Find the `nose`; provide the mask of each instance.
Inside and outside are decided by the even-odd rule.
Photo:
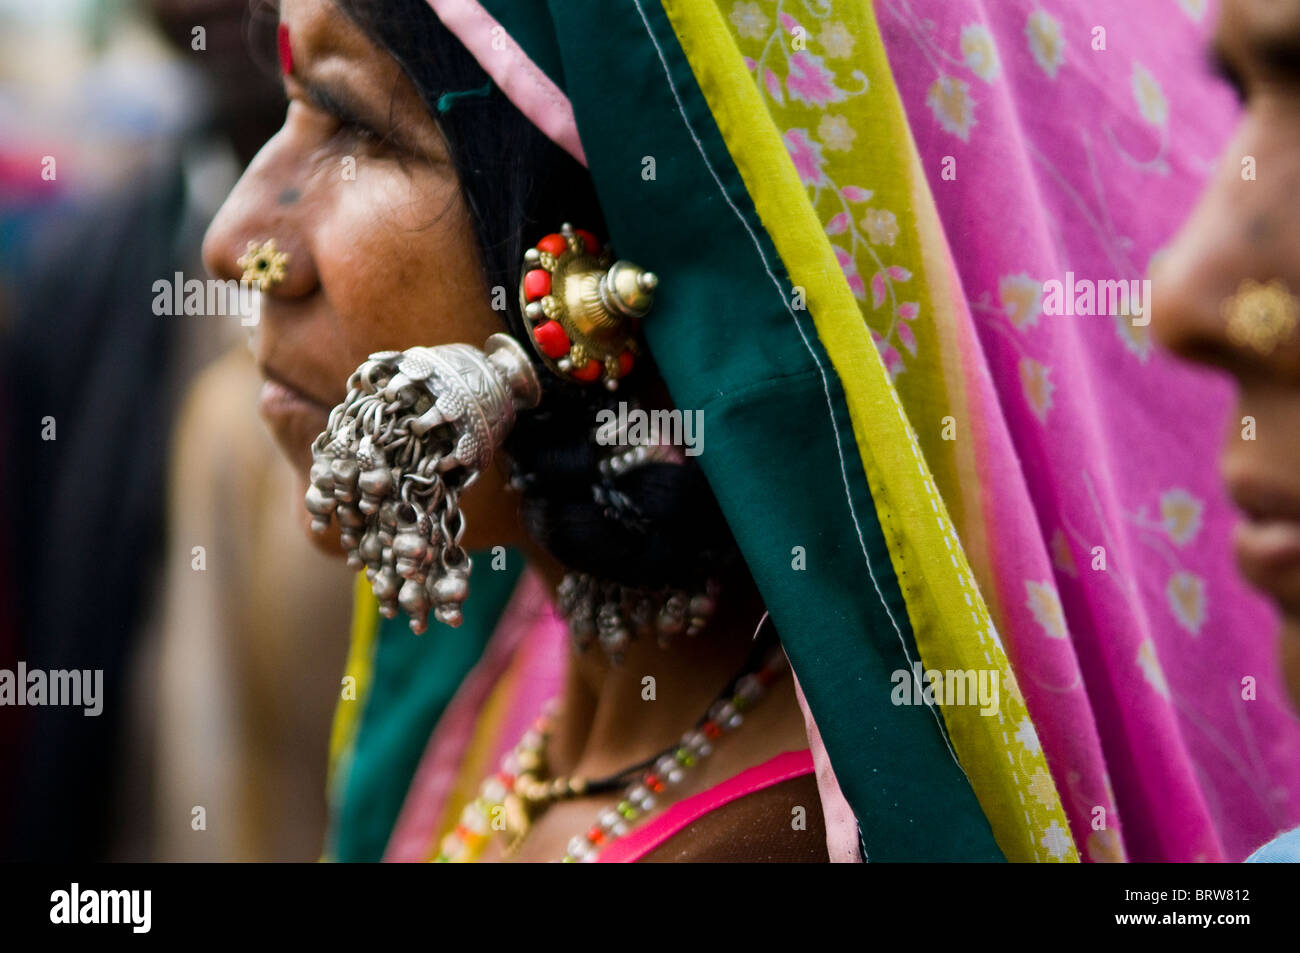
[[[1260,369],[1258,357],[1229,340],[1224,308],[1245,279],[1267,280],[1287,264],[1278,257],[1279,250],[1276,199],[1261,184],[1243,175],[1242,158],[1259,153],[1252,121],[1247,118],[1220,160],[1219,167],[1191,217],[1152,267],[1153,297],[1152,330],[1165,347],[1183,358],[1222,368],[1241,378]]]
[[[1165,249],[1152,270],[1153,305],[1152,310],[1152,330],[1160,341],[1172,352],[1187,359],[1225,367],[1229,365],[1227,343],[1219,311],[1221,302],[1231,293],[1232,275],[1240,275],[1247,265],[1237,236],[1241,227],[1231,201],[1234,186],[1221,176],[1217,177],[1173,243]]]
[[[255,277],[240,260],[254,247],[262,247],[269,240],[273,240],[277,251],[283,254],[283,277],[263,287],[264,294],[284,298],[297,298],[310,294],[318,284],[306,228],[307,203],[289,146],[286,131],[282,129],[266,144],[249,165],[212,221],[205,235],[202,251],[204,265],[211,275],[223,280]]]

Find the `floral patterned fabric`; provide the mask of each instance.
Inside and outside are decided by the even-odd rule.
[[[786,269],[795,301],[781,303],[792,310],[805,304],[844,393],[854,439],[885,545],[864,565],[864,591],[884,599],[878,582],[890,570],[898,585],[902,612],[857,621],[843,665],[874,639],[901,637],[913,685],[939,674],[955,687],[951,673],[969,673],[999,685],[997,705],[977,706],[957,694],[936,692],[929,711],[946,731],[947,752],[957,760],[1006,860],[1072,863],[1080,859],[1028,706],[1019,690],[990,608],[979,588],[967,552],[899,396],[898,379],[887,366],[863,316],[859,286],[845,268],[844,251],[826,232],[828,215],[846,214],[805,192],[807,176],[789,151],[788,123],[771,96],[792,89],[796,100],[826,101],[842,90],[807,52],[807,37],[800,22],[781,14],[780,26],[791,35],[791,66],[785,82],[765,75],[755,87],[744,78],[760,71],[761,58],[747,57],[720,12],[694,0],[664,0],[664,7],[751,200]],[[912,196],[916,164],[901,103],[893,95],[889,63],[869,6],[853,5],[837,8],[832,34],[855,39],[834,71],[857,80],[861,93],[843,106],[878,148],[852,155],[850,165],[836,172],[840,181],[870,181],[882,195]],[[918,299],[900,307],[927,337],[938,326],[935,291],[951,292],[942,278],[931,282],[938,222],[931,203],[891,203],[889,235],[891,266]],[[849,774],[852,804],[866,837],[901,827],[862,797],[864,775],[881,773],[871,762],[887,751],[871,742],[868,749],[826,748],[827,759],[835,766],[834,784]],[[855,714],[866,731],[883,733],[886,713],[865,709],[881,682],[865,674],[837,691],[856,699]],[[928,404],[945,403],[942,375],[908,374],[912,416]],[[828,846],[833,854],[847,831],[838,830],[827,811]],[[834,653],[833,630],[815,640],[815,653]],[[829,707],[806,694],[811,719],[823,719]],[[910,704],[904,690],[879,693],[894,707]],[[910,632],[920,659],[906,652],[904,625]],[[939,793],[932,789],[905,796],[912,803]],[[824,805],[837,801],[829,782],[822,789]],[[865,188],[846,186],[853,200],[864,201]],[[810,735],[815,759],[821,721]],[[949,826],[949,851],[957,845],[959,834]],[[959,487],[948,483],[949,498],[960,500]],[[918,365],[924,372],[938,367],[927,359]],[[871,307],[885,306],[883,292]],[[878,782],[865,777],[868,792]],[[889,679],[897,687],[900,670]]]
[[[1214,10],[1205,0],[1063,2],[1059,0],[876,0],[875,13],[894,76],[866,76],[850,58],[860,36],[839,2],[751,0],[729,4],[729,24],[828,235],[956,524],[1038,730],[1020,738],[1029,751],[1041,744],[1083,855],[1090,860],[1239,860],[1270,836],[1300,821],[1300,726],[1290,714],[1277,675],[1274,616],[1238,579],[1226,544],[1233,517],[1213,464],[1230,409],[1227,385],[1159,354],[1149,334],[1149,298],[1140,281],[1184,217],[1232,128],[1232,97],[1206,77],[1203,53]],[[912,179],[891,174],[878,97],[901,97],[915,143]],[[1114,282],[1139,292],[1129,300]]]

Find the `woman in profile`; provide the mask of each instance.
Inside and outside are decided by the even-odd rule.
[[[1233,538],[1237,560],[1243,575],[1274,602],[1281,615],[1280,647],[1284,673],[1293,702],[1300,706],[1300,297],[1300,211],[1296,199],[1300,163],[1300,3],[1264,3],[1253,0],[1225,0],[1212,52],[1217,67],[1241,97],[1246,114],[1198,208],[1166,255],[1156,276],[1155,329],[1166,346],[1180,355],[1225,371],[1236,380],[1238,397],[1220,463],[1228,491],[1243,516]],[[1283,835],[1251,857],[1255,860],[1300,862],[1300,828]]]
[[[553,651],[543,616],[507,612],[435,728],[385,852],[391,860],[1211,860],[1230,855],[1267,823],[1257,784],[1227,772],[1218,731],[1271,732],[1277,719],[1265,711],[1238,724],[1177,647],[1219,619],[1218,661],[1252,660],[1248,623],[1262,612],[1190,542],[1219,512],[1195,444],[1161,415],[1170,407],[1213,407],[1213,399],[1152,361],[1140,313],[1068,319],[1042,313],[1042,282],[1081,261],[1096,279],[1135,280],[1159,237],[1118,199],[1148,196],[1165,211],[1193,193],[1184,147],[1214,145],[1229,108],[1177,100],[1170,67],[1198,27],[1147,22],[1117,2],[1112,54],[1089,57],[1076,5],[1067,2],[808,4],[796,15],[776,2],[589,2],[542,8],[488,0],[284,0],[279,41],[290,112],[212,224],[205,257],[216,275],[261,282],[263,411],[299,471],[313,525],[363,574],[362,616],[390,616],[378,636],[463,653],[456,632],[495,567],[466,553],[518,546],[573,649]],[[704,420],[698,445],[638,424],[674,412]],[[430,686],[380,653],[370,671],[418,695]],[[1126,58],[1149,41],[1169,46],[1158,76]],[[1101,188],[1092,147],[1115,161]],[[1133,453],[1142,426],[1162,437]],[[359,770],[344,752],[335,773]]]

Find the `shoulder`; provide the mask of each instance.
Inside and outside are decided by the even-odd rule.
[[[1250,863],[1289,863],[1300,862],[1300,826],[1281,834],[1261,847],[1248,857],[1245,862]]]
[[[788,779],[726,802],[694,819],[640,859],[645,862],[824,862],[828,861],[824,820],[815,776],[810,773]]]

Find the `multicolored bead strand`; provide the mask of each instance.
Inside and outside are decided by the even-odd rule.
[[[745,714],[763,697],[768,687],[785,669],[784,655],[779,650],[774,652],[759,671],[740,677],[729,700],[720,699],[711,706],[705,719],[684,735],[675,750],[660,757],[651,769],[625,791],[624,796],[615,807],[602,811],[595,823],[587,832],[571,839],[562,863],[593,862],[600,852],[613,841],[627,834],[631,825],[654,809],[660,795],[667,789],[681,784],[689,770],[695,767],[713,752],[713,742],[725,734],[735,731],[743,724]]]
[[[715,741],[741,727],[745,716],[786,669],[784,652],[774,647],[759,668],[737,678],[730,690],[711,705],[706,716],[681,738],[678,744],[641,768],[631,768],[610,779],[590,782],[581,778],[545,779],[547,751],[558,703],[554,698],[503,760],[499,771],[482,782],[478,797],[464,808],[457,826],[443,838],[434,862],[473,862],[480,859],[494,832],[505,833],[512,838],[505,848],[507,856],[519,847],[530,829],[532,812],[557,801],[615,789],[620,780],[636,772],[638,776],[624,788],[623,794],[614,807],[602,810],[589,830],[572,838],[561,863],[592,862],[610,842],[626,835],[634,824],[653,810],[664,792],[681,784],[690,770],[713,753]]]

